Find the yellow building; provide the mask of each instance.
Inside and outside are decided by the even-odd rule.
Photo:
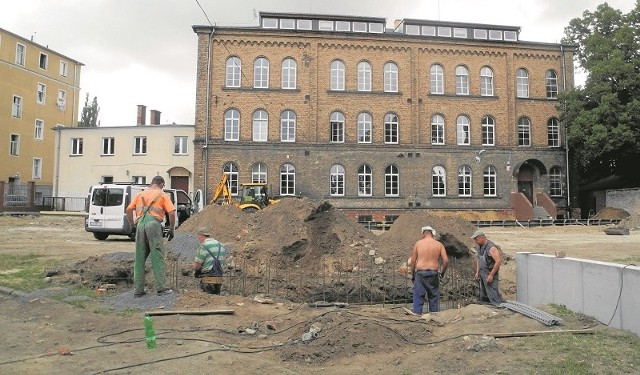
[[[53,179],[55,133],[52,129],[59,126],[70,127],[76,126],[79,108],[80,78],[82,63],[27,39],[0,28],[0,156],[3,161],[0,165],[0,181],[5,181],[7,185],[6,194],[24,194],[18,189],[25,184],[33,181],[36,186],[36,199],[41,195],[49,195]]]

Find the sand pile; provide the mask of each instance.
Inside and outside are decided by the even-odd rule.
[[[631,216],[626,210],[617,208],[606,207],[595,214],[591,219],[612,220],[623,219],[627,218]]]

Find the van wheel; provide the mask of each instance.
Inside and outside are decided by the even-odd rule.
[[[108,238],[108,234],[107,233],[95,232],[93,234],[95,239],[100,240],[106,240]]]

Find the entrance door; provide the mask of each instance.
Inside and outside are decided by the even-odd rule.
[[[518,179],[518,191],[524,194],[527,198],[531,204],[534,204],[533,199],[533,182],[534,170],[529,166],[522,166],[519,172]]]
[[[183,190],[187,193],[189,193],[189,178],[186,176],[171,176],[171,188],[174,189]]]

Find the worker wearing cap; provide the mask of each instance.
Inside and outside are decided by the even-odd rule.
[[[444,275],[448,266],[448,257],[445,249],[441,242],[436,240],[436,231],[430,226],[426,226],[422,228],[422,239],[416,242],[413,248],[409,264],[409,271],[412,276],[413,286],[413,303],[412,312],[415,314],[422,314],[426,296],[428,300],[430,312],[439,312],[439,278]]]
[[[146,260],[150,255],[154,279],[155,289],[159,295],[173,292],[165,286],[165,266],[162,222],[167,214],[169,218],[169,241],[173,236],[173,232],[175,225],[175,212],[176,208],[171,199],[163,190],[165,184],[163,176],[154,176],[150,187],[138,193],[127,207],[126,212],[127,220],[131,226],[136,225],[136,248],[134,268],[134,297],[142,297],[145,293],[145,266]],[[134,211],[136,216],[134,221]]]
[[[499,277],[498,273],[501,263],[501,256],[497,247],[492,241],[488,240],[485,234],[480,230],[476,230],[471,237],[478,246],[475,278],[480,280],[480,301],[488,299],[493,306],[498,306],[503,302],[499,291]]]
[[[223,276],[223,269],[226,258],[226,251],[220,242],[212,237],[207,227],[201,227],[197,233],[200,244],[197,249],[194,261],[194,275],[196,278],[200,277],[211,276],[219,278]],[[221,290],[221,283],[208,283],[201,279],[200,286],[202,290],[210,294],[220,294]]]

